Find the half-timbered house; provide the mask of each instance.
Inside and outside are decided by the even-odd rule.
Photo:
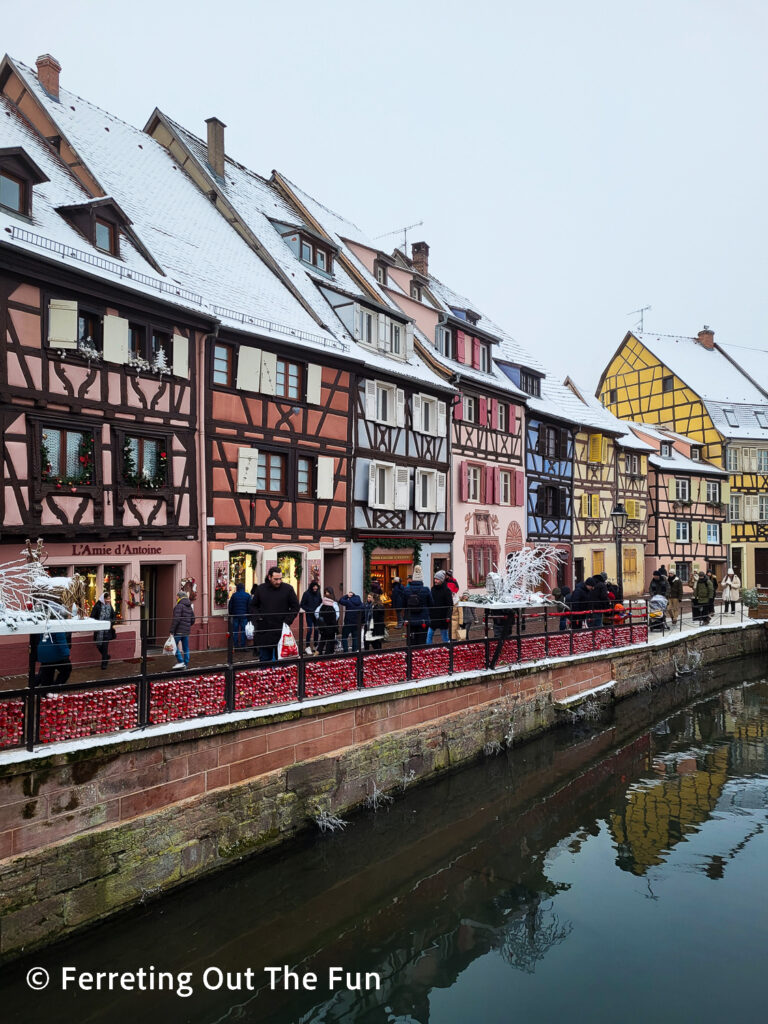
[[[680,434],[642,423],[631,423],[631,430],[640,439],[655,449],[649,460],[648,495],[648,533],[645,564],[646,588],[654,570],[664,565],[668,570],[672,565],[684,583],[690,582],[696,572],[712,570],[720,580],[725,572],[731,526],[727,519],[730,492],[728,473],[704,458],[701,444]]]
[[[694,337],[628,333],[601,376],[597,392],[602,404],[620,418],[665,426],[702,444],[703,457],[730,472],[732,534],[730,558],[744,585],[768,585],[768,387],[768,353],[757,349],[715,342],[714,332],[706,327]]]

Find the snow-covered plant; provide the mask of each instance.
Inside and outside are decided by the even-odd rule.
[[[153,368],[149,361],[139,356],[134,356],[129,360],[128,365],[141,371],[148,372]]]
[[[166,353],[164,347],[160,346],[157,350],[152,363],[152,371],[162,374],[165,373],[170,373],[170,367],[168,363]]]
[[[366,806],[370,809],[377,811],[381,807],[393,803],[393,797],[379,789],[375,780],[373,780],[373,792],[366,798]]]
[[[332,832],[345,829],[347,822],[336,816],[326,809],[322,809],[315,815],[314,820],[321,832]]]
[[[90,337],[89,338],[79,340],[77,344],[78,353],[90,361],[97,361],[101,359],[101,354],[98,350]]]

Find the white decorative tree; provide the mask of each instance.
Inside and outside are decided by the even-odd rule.
[[[504,572],[492,572],[488,574],[486,586],[487,595],[476,595],[470,599],[479,603],[492,602],[510,604],[533,603],[544,603],[549,595],[542,593],[541,587],[548,587],[548,581],[555,573],[565,557],[562,551],[552,546],[526,548],[508,555]]]
[[[27,539],[24,559],[0,564],[0,623],[12,630],[24,631],[24,627],[34,623],[46,622],[51,619],[66,619],[73,614],[83,616],[86,595],[84,579],[77,574],[73,577],[50,577],[42,562],[45,556],[42,540],[38,540],[35,548]]]

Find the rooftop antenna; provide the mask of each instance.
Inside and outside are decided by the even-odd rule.
[[[387,237],[390,237],[394,235],[399,235],[402,231],[403,237],[403,251],[406,256],[408,256],[407,243],[407,232],[415,227],[422,226],[424,222],[420,221],[384,234],[375,237],[374,240],[376,240]]]
[[[625,315],[630,315],[639,314],[639,322],[635,324],[636,330],[639,326],[639,333],[644,333],[644,313],[652,309],[651,304],[630,312]]]

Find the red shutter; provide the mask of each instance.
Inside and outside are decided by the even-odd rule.
[[[484,396],[479,396],[479,425],[488,426],[488,399]]]
[[[495,430],[499,430],[499,415],[498,411],[499,407],[499,403],[497,399],[493,398],[491,400],[491,421],[490,426]]]
[[[495,504],[499,504],[501,499],[500,473],[501,471],[499,466],[493,468],[494,501]]]
[[[472,338],[472,367],[476,369],[480,369],[480,340],[476,338]]]
[[[515,489],[514,504],[517,506],[525,506],[525,484],[524,473],[520,470],[516,470],[514,475],[515,481]]]
[[[466,502],[468,499],[468,466],[465,460],[459,464],[459,494],[461,502]]]
[[[517,423],[519,412],[518,407],[513,404],[509,404],[509,416],[508,425],[509,433],[513,434],[517,434]]]
[[[456,331],[456,358],[458,362],[463,364],[466,363],[465,341],[466,337],[463,331]]]
[[[495,504],[496,502],[494,491],[495,480],[494,467],[490,466],[484,466],[485,486],[484,502],[487,504]]]
[[[460,393],[454,399],[452,411],[454,421],[459,421],[463,420],[463,397]]]

